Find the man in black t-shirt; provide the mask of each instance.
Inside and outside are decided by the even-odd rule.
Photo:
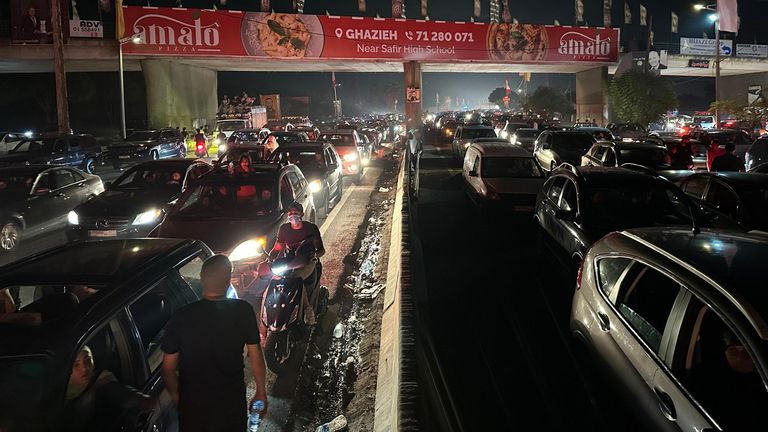
[[[288,250],[296,250],[304,240],[312,241],[315,251],[308,264],[301,268],[293,270],[293,276],[301,277],[304,282],[304,311],[308,312],[305,323],[314,324],[315,317],[312,308],[308,305],[313,302],[315,293],[312,292],[316,284],[316,268],[320,257],[324,256],[325,250],[317,224],[302,220],[304,213],[303,206],[299,203],[295,202],[288,206],[288,216],[289,222],[280,226],[275,244],[269,256],[274,259],[281,252]]]
[[[179,410],[179,431],[224,432],[243,432],[247,424],[246,389],[243,370],[243,346],[247,347],[248,355],[257,387],[256,393],[249,406],[256,400],[262,400],[266,404],[261,416],[266,415],[267,400],[265,388],[266,369],[261,348],[257,318],[251,305],[245,301],[226,298],[233,266],[226,256],[215,255],[204,262],[201,271],[201,280],[203,288],[203,299],[184,307],[173,316],[162,339],[163,361],[162,374],[168,391]]]
[[[723,172],[728,171],[737,172],[741,172],[745,171],[745,168],[743,160],[734,154],[735,150],[735,143],[732,140],[725,145],[726,153],[715,158],[712,163],[711,171],[716,172]]]

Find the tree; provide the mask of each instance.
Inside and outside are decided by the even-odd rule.
[[[488,101],[492,104],[498,105],[500,107],[504,107],[503,99],[506,94],[505,88],[501,87],[495,89],[488,95]],[[511,99],[510,102],[511,104]]]
[[[674,89],[670,81],[666,78],[644,71],[633,69],[612,80],[608,85],[608,93],[614,108],[619,117],[623,120],[646,125],[655,121],[666,112],[675,108],[678,104]]]
[[[560,90],[553,87],[543,86],[539,86],[526,100],[524,104],[526,108],[537,112],[541,112],[545,111],[551,113],[556,112],[564,115],[568,115],[575,111],[572,103],[566,95]]]

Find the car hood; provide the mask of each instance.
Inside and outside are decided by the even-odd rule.
[[[519,178],[492,178],[488,179],[484,179],[484,182],[491,187],[498,193],[503,194],[528,194],[535,195],[540,191],[543,184],[546,179],[542,178],[523,179]]]
[[[158,237],[175,238],[190,238],[204,241],[215,253],[228,253],[242,242],[255,237],[266,236],[268,245],[273,241],[280,221],[273,218],[262,220],[187,220],[176,217],[168,217],[159,227],[157,231]]]
[[[180,192],[176,193],[160,190],[108,190],[103,193],[94,197],[81,205],[76,210],[79,215],[92,217],[107,216],[120,216],[129,217],[148,210],[152,208],[157,208],[165,206],[177,196]]]
[[[50,155],[45,153],[37,152],[19,152],[17,153],[8,153],[0,156],[0,164],[11,164],[25,162],[33,163],[42,162],[44,163],[50,159]]]

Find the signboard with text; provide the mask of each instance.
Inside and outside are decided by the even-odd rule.
[[[103,38],[103,29],[101,21],[89,20],[69,20],[69,31],[70,37],[97,38]]]
[[[716,54],[715,48],[716,40],[714,39],[696,38],[688,38],[680,37],[680,54],[687,55],[694,55],[715,56]],[[725,56],[731,56],[733,52],[733,41],[729,40],[720,40],[720,55]]]
[[[736,44],[736,57],[761,58],[768,58],[768,45],[754,44]]]
[[[124,47],[125,54],[180,56],[217,56],[294,59],[368,59],[372,60],[487,61],[502,63],[548,63],[569,62],[616,63],[619,49],[619,30],[610,28],[570,27],[520,24],[456,22],[273,13],[136,7],[123,6],[125,36],[140,36],[144,42],[140,44],[129,44]]]
[[[688,63],[688,67],[695,68],[699,68],[708,69],[710,66],[710,62],[709,60],[697,59],[689,59]]]

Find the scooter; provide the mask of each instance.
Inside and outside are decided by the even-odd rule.
[[[195,153],[196,157],[200,158],[204,157],[208,157],[208,151],[206,143],[198,141],[197,143],[196,141]]]
[[[318,260],[313,278],[312,292],[304,293],[304,282],[300,277],[293,275],[293,270],[301,268],[308,264],[314,253],[313,243],[305,240],[293,251],[287,251],[283,256],[271,262],[265,261],[259,265],[257,272],[259,278],[271,279],[262,297],[260,317],[261,323],[267,331],[263,346],[265,361],[270,370],[279,375],[297,367],[302,359],[300,355],[304,350],[299,348],[310,340],[312,332],[320,317],[327,311],[328,295],[327,287],[319,285],[323,267]],[[302,300],[305,294],[314,312],[315,318],[313,323],[308,323]]]

